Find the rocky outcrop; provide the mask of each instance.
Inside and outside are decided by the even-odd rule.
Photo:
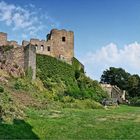
[[[0,51],[0,69],[7,72],[10,75],[14,77],[19,77],[24,75],[24,57],[23,48],[18,48],[14,49],[11,49],[7,51],[3,52],[5,51]]]

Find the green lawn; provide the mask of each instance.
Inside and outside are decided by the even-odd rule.
[[[48,110],[50,111],[44,110],[45,111],[39,110],[29,109],[27,112],[28,116],[25,121],[16,121],[12,124],[11,125],[5,124],[1,124],[0,127],[0,138],[23,138],[25,139],[30,138],[35,139],[58,140],[87,140],[108,139],[135,139],[139,140],[140,138],[140,108],[138,107],[134,107],[122,106],[116,109],[105,110],[101,109],[93,110],[82,110],[74,109],[52,110]]]

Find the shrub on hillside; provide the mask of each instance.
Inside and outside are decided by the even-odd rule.
[[[19,104],[18,106],[15,102],[14,103],[9,93],[7,92],[2,93],[4,94],[0,94],[0,119],[4,121],[12,121],[14,119],[20,119],[24,117],[24,113],[21,109]]]
[[[17,90],[28,90],[30,85],[29,86],[29,82],[26,81],[28,80],[22,79],[17,79],[17,80],[14,85],[14,88]]]
[[[108,94],[102,89],[98,82],[91,79],[83,74],[81,74],[77,81],[78,83],[78,85],[81,91],[82,96],[84,99],[89,98],[93,99],[94,100],[99,102],[102,101],[103,98],[108,98]]]
[[[134,106],[140,106],[140,98],[139,97],[135,97],[135,98],[130,99],[130,104]]]
[[[84,73],[84,66],[74,57],[72,60],[72,65],[74,69],[74,70],[78,72],[78,71],[82,73]]]
[[[4,92],[4,89],[1,85],[0,88],[0,93]]]
[[[86,109],[103,109],[103,106],[99,103],[93,100],[89,99],[79,100],[80,99],[76,99],[71,102],[65,102],[63,105],[64,108],[71,108]]]

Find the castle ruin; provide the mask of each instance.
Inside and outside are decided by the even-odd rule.
[[[13,49],[8,52],[4,52],[0,51],[0,68],[3,69],[7,69],[10,71],[17,73],[16,71],[26,71],[28,69],[27,68],[31,67],[33,71],[33,79],[35,79],[36,71],[36,54],[48,55],[56,58],[66,62],[67,63],[72,64],[72,60],[74,56],[74,33],[71,31],[53,29],[46,37],[46,40],[32,39],[29,40],[31,41],[22,41],[22,45],[20,45],[15,41],[8,41],[7,38],[7,34],[2,32],[0,32],[0,46],[13,46]],[[14,67],[12,67],[16,65],[17,66],[18,64],[18,69]]]

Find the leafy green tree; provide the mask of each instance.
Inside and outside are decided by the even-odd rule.
[[[129,94],[131,97],[135,97],[140,96],[140,77],[137,75],[131,75],[128,79],[128,89],[127,89],[129,93]]]
[[[139,75],[132,75],[127,72],[123,69],[122,68],[118,68],[110,67],[109,70],[105,70],[102,75],[101,78],[101,83],[105,83],[113,85],[117,85],[120,89],[125,90],[128,92],[128,97],[132,98],[136,97],[140,97],[140,79]]]
[[[105,83],[113,85],[117,85],[120,89],[126,90],[128,87],[128,79],[130,76],[130,74],[123,69],[122,68],[118,68],[110,67],[109,70],[105,70],[102,75],[101,78],[101,83]]]

